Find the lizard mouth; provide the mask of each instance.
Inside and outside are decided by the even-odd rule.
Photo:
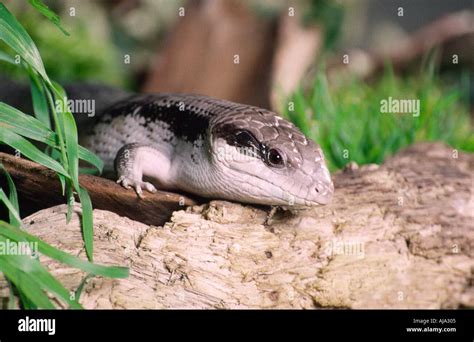
[[[231,170],[238,172],[240,176],[248,177],[246,181],[240,181],[241,186],[237,189],[233,189],[235,197],[239,197],[240,201],[272,205],[277,205],[292,208],[302,208],[313,207],[328,204],[332,199],[334,187],[331,180],[322,179],[314,180],[306,186],[301,186],[297,192],[282,185],[290,178],[284,178],[272,179],[269,177],[265,177],[263,173],[255,172],[255,168],[249,167],[246,171],[241,168],[237,169],[227,166]]]

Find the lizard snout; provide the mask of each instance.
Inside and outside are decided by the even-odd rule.
[[[313,197],[314,195],[314,201],[320,204],[327,204],[331,201],[333,194],[334,190],[334,186],[329,173],[328,169],[324,166],[322,166],[315,175],[313,187],[312,192]]]

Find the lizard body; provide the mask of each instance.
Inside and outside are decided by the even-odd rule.
[[[179,94],[145,94],[132,96],[106,109],[85,140],[85,146],[97,154],[104,160],[106,169],[116,168],[119,183],[128,188],[133,187],[142,196],[142,188],[152,192],[156,191],[155,185],[160,188],[170,190],[180,190],[206,197],[260,204],[305,207],[326,204],[330,201],[334,189],[321,148],[297,129],[294,125],[271,111],[251,106],[199,95]]]

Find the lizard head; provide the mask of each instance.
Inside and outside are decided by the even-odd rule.
[[[214,124],[211,133],[211,142],[212,161],[215,167],[219,167],[219,175],[228,175],[229,179],[221,179],[224,184],[237,184],[237,187],[228,186],[226,190],[231,198],[246,202],[274,205],[302,207],[308,207],[326,204],[330,202],[334,189],[322,150],[315,142],[309,139],[291,123],[272,112],[252,107],[245,113],[240,113],[219,118]]]

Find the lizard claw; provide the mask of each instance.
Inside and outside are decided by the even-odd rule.
[[[140,198],[144,198],[142,187],[146,190],[151,193],[155,193],[157,190],[154,185],[148,182],[133,180],[122,175],[117,181],[117,183],[121,184],[124,188],[129,189],[134,188],[137,194]]]

